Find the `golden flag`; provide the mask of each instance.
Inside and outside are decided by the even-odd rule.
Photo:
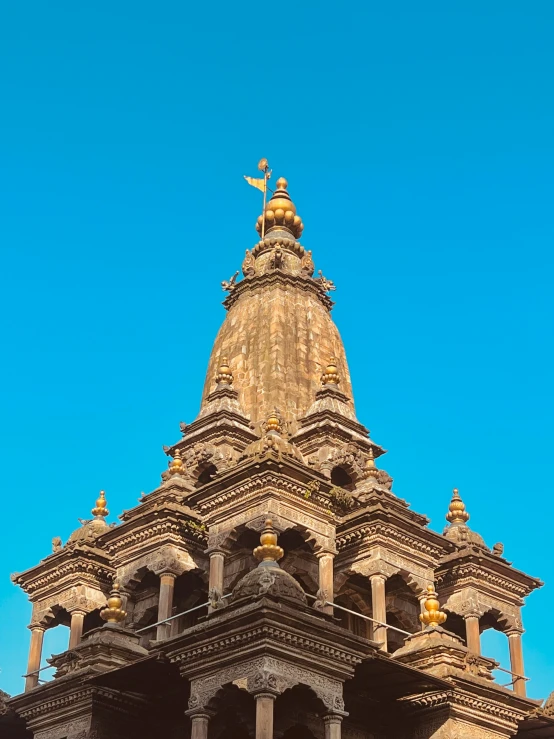
[[[244,177],[248,184],[258,189],[263,192],[265,192],[266,184],[266,179],[264,178],[258,179],[247,176]]]

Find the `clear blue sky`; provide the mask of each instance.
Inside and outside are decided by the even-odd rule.
[[[52,535],[67,537],[89,511],[100,488],[106,488],[112,520],[157,484],[166,463],[161,446],[179,439],[179,421],[191,421],[197,413],[210,347],[224,315],[220,282],[239,268],[244,251],[255,243],[259,198],[241,179],[266,155],[276,176],[285,175],[306,228],[302,240],[324,272],[337,283],[335,317],[347,347],[359,417],[389,452],[381,464],[395,477],[395,491],[442,530],[452,487],[458,486],[472,516],[470,523],[491,545],[500,539],[514,565],[548,582],[524,609],[525,657],[531,696],[545,696],[554,686],[552,515],[553,201],[554,192],[553,3],[549,1],[491,0],[483,2],[301,2],[281,8],[268,3],[32,2],[3,3],[0,13],[0,81],[1,407],[0,446],[4,520],[0,586],[2,609],[0,687],[11,693],[20,691],[27,658],[30,612],[24,595],[9,582],[9,572],[24,570],[50,552]],[[507,658],[504,642],[486,638],[484,651]],[[48,634],[47,648],[62,651],[67,635]]]

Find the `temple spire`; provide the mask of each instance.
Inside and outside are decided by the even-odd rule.
[[[304,227],[301,219],[296,213],[296,207],[292,201],[287,189],[288,183],[286,179],[281,177],[276,182],[277,188],[270,199],[267,203],[262,214],[257,220],[256,229],[262,238],[270,232],[280,230],[287,231],[293,235],[295,239],[298,239],[302,233]]]
[[[451,525],[466,524],[470,517],[456,487],[453,490],[453,495],[449,506],[449,510],[446,515],[446,519]]]
[[[104,518],[109,515],[109,511],[107,508],[107,502],[105,496],[105,491],[101,490],[95,506],[91,511],[92,515],[100,519]]]

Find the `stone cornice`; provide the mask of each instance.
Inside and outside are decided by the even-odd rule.
[[[110,559],[107,554],[98,548],[84,545],[62,550],[48,557],[37,565],[23,572],[12,575],[12,581],[19,586],[34,600],[53,585],[66,587],[69,580],[75,584],[89,584],[97,587],[110,582],[113,575],[113,570]]]
[[[511,595],[513,599],[522,599],[536,589],[542,587],[542,582],[512,567],[506,562],[480,550],[466,548],[443,559],[436,573],[438,585],[445,594],[450,590],[472,585],[478,587],[489,586],[492,594]]]
[[[271,287],[280,286],[290,287],[307,292],[311,293],[326,309],[330,311],[334,305],[333,301],[329,298],[318,283],[310,277],[305,277],[301,275],[293,275],[285,272],[279,269],[275,269],[267,273],[246,278],[237,283],[223,302],[224,307],[229,311],[243,294],[264,291]]]

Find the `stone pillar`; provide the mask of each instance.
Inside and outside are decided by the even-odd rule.
[[[210,557],[209,578],[209,592],[212,593],[216,591],[220,597],[223,595],[224,574],[225,564],[225,554],[223,550],[217,549],[209,552]],[[210,613],[215,610],[209,605],[208,612]]]
[[[386,601],[385,590],[386,576],[379,574],[375,574],[370,577],[371,582],[372,602],[373,619],[386,624]],[[381,643],[381,651],[387,651],[387,629],[383,626],[373,623],[373,640]]]
[[[525,680],[521,679],[524,675],[524,671],[522,647],[522,632],[515,630],[507,632],[509,647],[511,670],[516,675],[522,676],[518,678],[514,677],[513,688],[515,693],[521,696],[526,696],[526,689]]]
[[[325,599],[330,602],[333,602],[334,598],[334,555],[329,552],[322,552],[317,554],[319,565],[319,592],[325,594]],[[333,615],[333,606],[323,606],[322,611]]]
[[[160,587],[158,611],[158,616],[157,620],[161,621],[171,617],[172,613],[173,601],[174,585],[176,577],[175,573],[164,573],[160,575]],[[159,640],[167,639],[170,634],[170,623],[158,625],[157,630],[156,639]]]
[[[271,693],[259,693],[255,695],[256,703],[256,728],[255,739],[273,739],[273,727],[275,694]]]
[[[85,611],[79,610],[71,611],[70,637],[69,640],[69,648],[70,650],[77,646],[80,642],[82,637],[84,620],[86,614]]]
[[[324,733],[325,739],[341,739],[341,730],[342,716],[338,714],[328,714],[323,717],[324,722],[325,734]]]
[[[425,592],[418,596],[418,598],[420,606],[420,611],[422,615],[425,611],[425,602],[428,598],[428,594]],[[427,627],[423,621],[421,624],[421,630],[423,630]]]
[[[208,727],[211,714],[202,712],[193,714],[190,716],[191,720],[191,739],[208,739]]]
[[[45,627],[37,625],[30,625],[31,637],[29,655],[27,669],[27,675],[25,685],[25,693],[38,685],[38,673],[30,675],[40,668],[42,652],[43,639]]]
[[[481,655],[479,622],[479,616],[475,614],[465,615],[466,633],[466,641],[468,650],[477,655]]]

